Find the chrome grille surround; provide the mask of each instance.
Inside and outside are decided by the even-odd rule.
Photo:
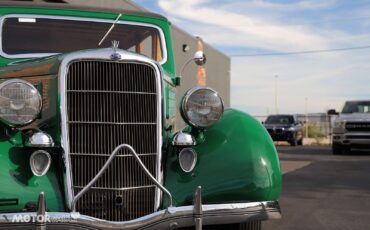
[[[162,129],[162,113],[161,109],[162,93],[160,71],[156,63],[151,59],[138,55],[121,50],[115,50],[108,48],[104,49],[78,52],[67,55],[64,57],[59,70],[60,82],[60,105],[62,133],[61,134],[61,144],[64,150],[64,161],[66,169],[65,176],[65,190],[67,202],[67,206],[71,209],[72,200],[74,196],[72,176],[71,157],[69,142],[69,133],[67,107],[67,76],[70,65],[75,62],[88,60],[91,61],[98,61],[114,63],[135,63],[147,65],[154,69],[156,80],[156,91],[157,95],[156,100],[157,107],[156,128],[156,144],[157,148],[156,153],[157,154],[155,167],[156,179],[163,185],[163,174],[160,165],[161,159]],[[153,185],[147,185],[143,186],[142,185],[143,193],[148,194],[150,189],[155,189],[155,197],[153,210],[157,210],[159,207],[162,195],[160,190]],[[136,184],[131,184],[129,188],[123,188],[119,187],[113,188],[108,192],[117,191],[130,193],[134,189],[138,187]],[[117,52],[121,54],[122,59],[117,61],[110,60],[111,53],[117,53]],[[93,191],[105,190],[98,186],[97,185]],[[116,159],[126,158],[126,155],[120,155]],[[126,217],[129,218],[137,218],[137,216]],[[144,161],[146,156],[142,156]],[[77,187],[82,185],[74,185]],[[102,218],[100,215],[98,218]]]

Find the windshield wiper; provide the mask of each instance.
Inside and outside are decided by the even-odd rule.
[[[105,40],[107,37],[111,32],[114,28],[117,23],[122,15],[121,12],[117,17],[115,21],[113,23],[110,28],[103,37],[99,43],[98,46],[102,46],[101,45]]]

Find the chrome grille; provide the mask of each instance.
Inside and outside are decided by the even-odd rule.
[[[116,146],[122,144],[129,144],[134,148],[152,175],[157,176],[158,140],[157,107],[158,93],[155,72],[152,66],[141,63],[124,63],[93,61],[78,61],[69,65],[66,91],[68,116],[67,121],[69,144],[69,156],[71,163],[72,184],[75,195],[98,173]],[[154,209],[156,188],[127,150],[122,150],[107,170],[95,184],[77,203],[77,210],[83,214],[112,221],[124,221],[134,219],[152,213]]]
[[[347,122],[345,126],[348,131],[353,132],[370,132],[370,122]]]

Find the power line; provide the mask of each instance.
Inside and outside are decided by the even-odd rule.
[[[312,50],[301,51],[285,52],[264,53],[256,54],[236,54],[230,55],[228,56],[235,57],[244,57],[263,56],[275,56],[290,55],[309,54],[325,53],[330,52],[337,52],[355,50],[370,49],[370,45],[366,45],[368,46],[349,47],[341,48],[328,49]]]
[[[321,23],[343,22],[363,20],[369,20],[370,18],[369,16],[364,16],[362,17],[354,17],[335,19],[324,19],[318,20],[304,21],[300,21],[293,23],[292,23],[288,21],[284,21],[284,24],[288,26],[292,26],[311,25]],[[230,24],[225,25],[213,24],[207,24],[208,27],[220,27],[225,26],[231,28],[246,28],[250,27],[250,25],[242,24]],[[259,27],[265,27],[258,22],[254,24]],[[270,24],[266,25],[269,26],[270,26]]]

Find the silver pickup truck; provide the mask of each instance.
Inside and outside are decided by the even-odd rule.
[[[344,106],[342,111],[340,114],[333,110],[329,110],[328,113],[330,115],[339,115],[335,120],[334,119],[332,132],[333,136],[332,141],[332,153],[336,155],[349,151],[354,148],[370,148],[370,100],[362,101],[347,101]]]

